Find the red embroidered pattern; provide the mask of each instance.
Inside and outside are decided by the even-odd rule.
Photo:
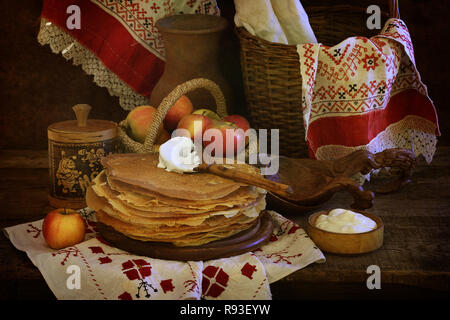
[[[304,120],[308,127],[313,121],[326,116],[338,116],[362,114],[378,109],[384,109],[388,102],[388,97],[397,90],[415,87],[421,87],[421,92],[426,92],[417,76],[413,64],[409,69],[408,74],[400,72],[408,68],[405,63],[408,59],[402,59],[403,46],[409,51],[409,55],[413,57],[413,51],[407,28],[401,20],[390,19],[379,36],[369,39],[361,37],[348,38],[334,47],[321,46],[310,44],[302,45],[302,52],[301,67],[304,71],[304,96],[302,107],[305,116]],[[319,47],[319,55],[315,69],[314,49]]]
[[[212,265],[207,267],[203,270],[202,288],[203,296],[209,296],[215,298],[221,295],[226,288],[229,279],[229,275],[220,268]]]
[[[165,57],[164,44],[161,36],[155,25],[156,21],[170,14],[179,13],[191,13],[219,15],[219,10],[215,4],[209,0],[189,0],[185,2],[184,7],[182,3],[171,0],[147,1],[143,2],[133,1],[111,0],[98,0],[93,1],[104,10],[111,14],[119,20],[135,38],[141,39],[146,48],[159,57]],[[174,3],[179,8],[183,8],[182,12],[174,12]]]

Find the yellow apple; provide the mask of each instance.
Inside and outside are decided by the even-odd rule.
[[[46,242],[51,249],[59,249],[75,245],[83,241],[85,235],[86,227],[84,219],[76,210],[59,208],[48,213],[43,222],[43,235]]]

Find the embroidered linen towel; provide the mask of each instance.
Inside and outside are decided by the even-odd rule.
[[[302,78],[302,107],[308,145],[315,158],[322,160],[335,159],[346,155],[357,149],[366,149],[374,154],[389,148],[403,148],[412,149],[416,155],[422,154],[429,163],[434,154],[439,133],[438,121],[435,108],[427,93],[427,88],[421,81],[419,73],[416,68],[412,43],[407,27],[401,19],[389,19],[379,35],[371,38],[351,37],[332,47],[328,47],[321,44],[305,44],[297,46],[300,62],[300,70]]]

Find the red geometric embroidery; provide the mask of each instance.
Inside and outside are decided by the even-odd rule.
[[[153,4],[150,8],[152,9],[154,13],[157,13],[160,8],[154,1]]]
[[[61,255],[65,254],[65,256],[63,260],[61,261],[61,265],[65,265],[66,262],[70,256],[71,255],[75,256],[74,257],[78,256],[80,252],[78,248],[76,247],[71,247],[63,249],[62,249],[52,254],[52,256]]]
[[[110,259],[107,255],[106,257],[102,257],[98,258],[98,259],[100,263],[100,264],[104,264],[111,263],[112,262],[111,257]]]
[[[142,280],[151,275],[151,264],[146,261],[142,259],[132,259],[134,260],[129,260],[123,263],[122,266],[122,270],[129,280],[135,280],[137,279]]]
[[[229,279],[229,275],[222,270],[224,269],[213,266],[207,266],[203,271],[202,288],[202,292],[204,296],[208,296],[216,298],[222,294],[226,287]]]
[[[380,65],[377,63],[378,57],[375,56],[375,53],[373,53],[370,56],[366,54],[365,56],[362,60],[364,64],[363,66],[366,71],[373,70],[375,70],[376,67]]]
[[[299,257],[303,254],[299,253],[294,255],[283,255],[288,253],[288,251],[287,250],[283,250],[283,251],[271,253],[272,254],[265,254],[264,257],[265,257],[272,260],[273,263],[278,263],[283,262],[287,264],[292,264],[291,260],[290,259]]]
[[[92,252],[94,254],[104,254],[104,252],[102,248],[103,247],[97,246],[93,247],[88,247]]]
[[[158,31],[154,25],[154,21],[153,16],[149,15],[147,11],[137,2],[124,1],[124,2],[104,0],[100,0],[98,3],[102,6],[104,10],[111,12],[117,17],[115,18],[122,20],[130,32],[136,35],[148,45],[159,52],[161,55],[164,51],[164,45],[162,39],[160,39]],[[155,6],[153,10],[158,9]]]
[[[314,82],[315,69],[314,65],[315,59],[313,56],[314,55],[313,44],[306,44],[303,46],[305,50],[304,57],[304,62],[302,67],[306,67],[305,75],[307,76],[307,86],[308,90],[305,94],[306,97],[306,95],[311,99],[313,94]]]
[[[118,299],[123,300],[133,300],[131,294],[130,294],[127,292],[123,292],[122,294],[118,296]]]
[[[163,280],[160,282],[161,288],[162,288],[164,293],[168,292],[169,291],[173,292],[173,290],[175,287],[173,286],[172,279],[165,279],[167,280]]]
[[[173,13],[174,9],[173,4],[174,1],[169,1],[159,2],[146,0],[145,3],[136,1],[108,0],[97,0],[96,4],[122,22],[126,26],[128,31],[139,38],[147,48],[155,54],[161,56],[165,55],[164,44],[161,36],[155,25],[155,22],[166,15]],[[184,13],[191,13],[219,15],[219,11],[216,5],[212,1],[208,0],[199,1],[197,0],[189,0],[183,9]],[[159,4],[163,7],[163,15],[161,12]]]
[[[26,230],[28,234],[29,233],[34,233],[33,238],[37,238],[41,234],[42,230],[38,228],[31,224],[28,224],[29,229]]]
[[[300,229],[300,227],[292,221],[287,219],[280,225],[279,230],[277,233],[278,236],[280,236],[287,233],[287,234],[291,234],[295,232],[296,230]]]
[[[140,298],[141,289],[143,289],[146,298],[150,297],[149,289],[152,289],[155,294],[158,290],[154,288],[152,284],[145,281],[145,279],[151,275],[151,266],[148,262],[143,259],[134,259],[126,261],[122,265],[122,272],[126,275],[129,280],[139,280],[137,287],[137,292],[136,297]]]
[[[252,265],[247,262],[241,269],[241,274],[245,276],[250,279],[254,279],[253,278],[252,276],[255,271],[257,271],[257,269],[255,265]]]
[[[333,49],[333,51],[328,50],[324,50],[324,53],[337,65],[339,65],[346,55],[347,52],[349,47],[350,47],[350,44],[347,44],[342,52],[342,48],[337,48]]]

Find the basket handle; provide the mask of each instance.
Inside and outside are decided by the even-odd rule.
[[[158,132],[158,129],[162,123],[168,111],[180,97],[193,90],[201,88],[207,89],[211,94],[215,100],[217,109],[216,110],[219,116],[223,117],[227,116],[227,110],[224,96],[219,86],[214,82],[205,78],[194,78],[179,85],[163,99],[158,108],[154,118],[147,132],[145,141],[143,145],[143,152],[152,152],[154,143]]]
[[[400,14],[399,9],[398,0],[391,0],[389,1],[390,17],[392,18],[396,18],[400,19]]]

